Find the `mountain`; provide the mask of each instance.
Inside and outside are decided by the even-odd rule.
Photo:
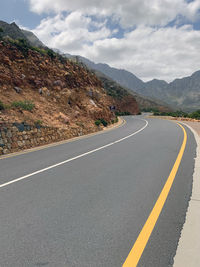
[[[23,30],[22,28],[22,32],[25,36],[31,45],[37,47],[45,47],[45,45],[38,39],[36,35],[34,35],[31,31]]]
[[[142,88],[138,91],[143,95],[151,97],[156,97],[167,103],[177,109],[181,109],[187,111],[191,111],[196,110],[200,108],[200,71],[198,71],[189,76],[190,77],[185,77],[181,79],[176,79],[170,83],[169,84],[164,81],[157,80],[153,80],[149,82],[146,83],[145,88]]]
[[[79,59],[82,62],[86,64],[89,68],[97,70],[103,73],[107,76],[121,85],[127,88],[129,88],[133,90],[133,91],[137,91],[139,89],[144,87],[144,82],[138,78],[133,74],[132,73],[122,69],[118,69],[110,67],[109,65],[100,63],[96,64],[93,62],[85,58],[80,56]]]
[[[0,126],[6,123],[11,123],[15,122],[19,123],[24,122],[33,125],[37,121],[42,122],[44,126],[48,126],[68,129],[72,137],[75,129],[80,129],[81,133],[94,132],[99,129],[95,123],[100,118],[102,122],[112,123],[115,119],[115,114],[111,109],[112,105],[116,107],[116,111],[123,112],[129,112],[133,114],[138,114],[139,110],[138,105],[134,97],[126,91],[126,95],[120,95],[120,98],[113,97],[107,93],[98,77],[81,64],[77,64],[57,54],[50,50],[42,49],[36,49],[21,40],[15,41],[7,39],[0,39]]]
[[[195,72],[191,76],[180,79],[175,79],[173,82],[169,83],[163,80],[154,79],[148,82],[144,82],[138,78],[130,72],[124,70],[113,68],[106,64],[97,63],[97,64],[83,57],[75,56],[76,60],[80,61],[87,65],[90,68],[101,72],[111,79],[119,84],[124,87],[132,90],[135,97],[138,93],[140,98],[144,97],[148,100],[152,101],[158,105],[167,105],[175,109],[181,109],[185,111],[192,111],[200,108],[200,71]],[[69,57],[69,53],[67,56]],[[139,99],[139,103],[141,102]]]
[[[102,63],[97,64],[83,57],[79,56],[73,56],[69,54],[64,54],[64,56],[76,62],[85,64],[85,65],[97,75],[102,82],[109,95],[116,96],[114,95],[123,94],[128,91],[131,95],[133,95],[139,105],[141,111],[142,110],[146,110],[157,109],[161,111],[170,111],[173,109],[170,107],[164,102],[160,100],[151,98],[140,94],[127,87],[122,83],[118,82],[120,80],[111,77],[121,77],[121,80],[132,80],[132,83],[135,84],[135,87],[140,88],[140,86],[144,87],[145,82],[143,82],[134,75],[131,73],[124,70],[120,70],[113,68],[109,67],[109,65],[105,64],[100,64]],[[126,83],[125,81],[124,84]]]
[[[14,40],[19,39],[24,39],[31,45],[37,47],[45,47],[45,45],[31,32],[26,30],[20,29],[18,25],[14,22],[10,24],[7,23],[3,21],[0,21],[0,28],[4,29],[3,30],[3,32],[1,34],[2,37],[8,37],[14,39]]]

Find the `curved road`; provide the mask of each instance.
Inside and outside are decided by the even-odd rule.
[[[184,134],[180,126],[173,122],[156,119],[145,119],[141,116],[130,116],[125,118],[127,123],[116,129],[78,140],[32,152],[0,160],[0,267],[20,267],[33,266],[64,267],[122,266],[126,259],[150,214],[164,186],[173,167],[183,142]],[[138,266],[157,267],[172,266],[186,211],[191,193],[194,162],[196,144],[192,133],[185,127],[187,134],[187,142],[181,163],[166,202],[148,242],[139,261]]]

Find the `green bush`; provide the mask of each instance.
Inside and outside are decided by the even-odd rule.
[[[169,112],[162,112],[156,111],[152,114],[155,116],[165,116],[180,117],[189,117],[189,114],[185,112],[178,110],[179,111]]]
[[[101,118],[95,121],[95,125],[98,126],[101,124],[105,127],[107,127],[108,123],[105,119]]]
[[[45,55],[46,53],[46,51],[44,49],[36,47],[30,47],[30,49],[39,53],[42,55]]]
[[[127,111],[123,112],[116,111],[115,114],[117,116],[126,116],[133,115],[131,113]]]
[[[50,49],[47,49],[47,55],[52,59],[54,59],[56,57],[56,53],[54,53],[54,51]]]
[[[0,103],[0,110],[5,110],[5,106],[1,100]]]
[[[38,120],[34,122],[35,126],[42,126],[43,122],[44,121]]]
[[[28,100],[24,100],[26,101],[16,101],[11,104],[12,107],[21,108],[24,110],[31,111],[32,111],[35,106],[35,105],[32,101]]]
[[[102,123],[101,122],[100,120],[96,120],[95,123],[96,126],[98,126]]]
[[[188,113],[178,110],[179,111],[169,112],[154,112],[153,115],[156,116],[167,116],[178,117],[187,118],[200,119],[200,110],[194,111],[196,112]]]
[[[190,114],[189,115],[190,118],[196,119],[200,119],[200,110],[196,110],[198,111],[193,112]]]
[[[29,43],[24,39],[21,38],[15,41],[14,42],[15,46],[22,52],[25,57],[29,56],[28,55],[28,51],[30,47]]]
[[[109,122],[105,121],[102,117],[100,120],[100,122],[104,125],[102,126],[107,127],[108,123]]]

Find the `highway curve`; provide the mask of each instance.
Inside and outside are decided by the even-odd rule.
[[[177,244],[184,221],[189,199],[191,194],[196,143],[193,135],[188,128],[184,126],[186,132],[175,122],[157,119],[151,119],[140,116],[128,116],[124,125],[116,129],[71,142],[11,157],[0,159],[0,267],[20,267],[35,266],[62,267],[66,266],[73,267],[97,267],[122,266],[125,262],[158,199],[183,146],[184,138],[187,137],[185,149],[173,183],[166,201],[147,242],[139,258],[138,266],[157,267],[172,266]],[[133,262],[128,266],[135,266]]]

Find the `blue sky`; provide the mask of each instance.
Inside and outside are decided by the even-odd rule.
[[[55,0],[1,0],[0,19],[9,23],[14,21],[19,25],[32,31],[47,45],[52,48],[56,48],[65,53],[78,54],[86,57],[96,62],[108,63],[112,66],[129,70],[145,81],[155,78],[171,81],[177,77],[182,77],[190,75],[195,71],[200,69],[200,57],[199,53],[200,41],[200,0],[123,0],[100,0]]]

